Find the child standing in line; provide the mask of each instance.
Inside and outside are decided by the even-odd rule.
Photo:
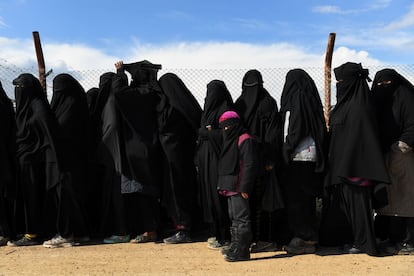
[[[228,203],[228,211],[231,222],[231,242],[229,247],[221,250],[225,260],[230,262],[237,261],[250,260],[250,248],[252,237],[249,198],[251,192],[258,175],[259,168],[257,143],[250,134],[248,134],[243,126],[239,116],[235,111],[226,111],[221,116],[219,120],[219,126],[223,131],[223,142],[219,166],[219,170],[218,189],[220,194],[227,197]]]

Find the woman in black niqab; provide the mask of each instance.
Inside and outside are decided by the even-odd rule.
[[[414,86],[406,79],[395,70],[386,68],[377,72],[374,79],[371,92],[375,105],[380,128],[380,139],[392,185],[388,188],[387,204],[377,209],[377,214],[375,222],[377,232],[382,233],[381,238],[390,240],[394,247],[394,253],[401,254],[409,254],[414,252],[414,186],[412,185],[414,181],[414,156],[413,152],[414,142]]]
[[[170,218],[174,220],[178,232],[173,236],[164,240],[167,243],[174,243],[189,239],[188,232],[192,225],[192,213],[195,209],[196,187],[196,171],[194,162],[197,133],[200,124],[201,112],[201,108],[196,100],[180,78],[176,74],[168,73],[159,78],[159,84],[163,92],[161,101],[158,110],[160,111],[158,118],[159,136],[165,159],[164,166],[164,181],[161,202]]]
[[[55,114],[58,123],[66,171],[65,181],[58,187],[56,202],[59,211],[57,232],[62,238],[67,238],[72,236],[81,237],[88,235],[85,225],[85,204],[87,193],[86,184],[87,147],[88,109],[85,91],[78,81],[69,74],[59,74],[53,80],[53,96],[51,102],[51,109]]]
[[[337,103],[331,114],[330,123],[329,169],[325,184],[337,190],[339,194],[339,203],[345,212],[346,217],[352,229],[353,237],[353,248],[347,249],[347,253],[355,253],[364,252],[370,255],[377,255],[377,250],[373,224],[372,207],[372,199],[371,195],[373,187],[378,183],[389,183],[389,178],[387,173],[379,139],[378,127],[370,96],[370,91],[367,83],[368,71],[359,64],[348,62],[333,70],[337,80]]]
[[[270,190],[281,190],[277,178],[277,167],[280,166],[280,130],[281,122],[276,101],[263,86],[263,79],[261,73],[257,70],[253,69],[248,71],[244,76],[242,82],[242,93],[235,103],[235,109],[240,116],[245,126],[251,134],[258,140],[260,151],[260,169],[259,178],[254,189],[253,196],[250,198],[251,202],[254,239],[255,245],[252,252],[260,250],[261,245],[275,247],[273,241],[277,240],[274,234],[277,230],[273,228],[275,220],[281,221],[286,219],[278,216],[285,216],[278,211],[283,204],[280,197],[276,198],[272,196],[264,197],[264,195],[271,195]],[[284,242],[285,233],[282,233],[278,236],[283,237],[279,242]],[[284,225],[283,221],[280,225]]]
[[[286,248],[286,252],[294,254],[309,253],[316,251],[315,245],[318,241],[316,211],[316,197],[321,195],[323,183],[323,173],[325,169],[325,139],[327,134],[322,105],[318,91],[312,78],[303,69],[294,69],[287,72],[286,79],[281,98],[281,113],[284,124],[283,147],[284,164],[283,173],[283,183],[286,193],[286,203],[289,224],[294,236]]]
[[[17,156],[19,167],[18,179],[20,188],[22,190],[25,210],[26,234],[19,240],[11,243],[16,246],[23,245],[30,245],[36,243],[35,237],[43,232],[42,225],[42,214],[44,210],[46,192],[59,185],[62,178],[62,170],[64,170],[64,165],[61,158],[61,144],[59,139],[58,126],[57,121],[51,110],[45,94],[40,84],[39,80],[30,74],[22,74],[13,81],[15,88],[16,110],[16,122],[17,132],[16,136]]]
[[[0,125],[2,126],[2,130],[0,134],[0,152],[2,153],[0,156],[0,245],[5,245],[14,233],[12,227],[13,204],[16,194],[16,182],[15,175],[16,171],[15,142],[15,114],[12,102],[7,96],[0,81]]]
[[[198,169],[199,190],[198,188],[200,204],[203,212],[203,220],[211,226],[211,236],[216,237],[217,243],[223,244],[225,240],[229,240],[229,235],[228,231],[230,224],[227,208],[227,200],[218,194],[217,190],[218,172],[218,164],[220,156],[222,143],[222,131],[218,125],[220,115],[227,111],[234,109],[231,95],[223,81],[218,80],[214,80],[207,84],[207,91],[204,104],[204,108],[198,133],[198,143],[196,164]]]

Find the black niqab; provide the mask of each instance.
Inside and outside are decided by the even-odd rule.
[[[88,109],[85,91],[78,81],[68,74],[58,74],[53,81],[53,96],[51,102],[51,108],[55,115],[58,122],[61,137],[61,141],[64,145],[63,149],[64,153],[65,162],[71,166],[80,166],[79,162],[85,157],[87,140]]]
[[[21,164],[28,162],[45,162],[50,164],[54,163],[53,169],[48,169],[48,174],[46,177],[47,183],[45,183],[48,189],[54,187],[60,180],[60,174],[59,170],[63,167],[61,160],[59,151],[61,146],[58,137],[58,125],[56,119],[51,110],[46,97],[38,79],[30,74],[22,74],[12,82],[15,86],[16,112],[16,122],[17,132],[16,136],[17,152],[17,158]]]
[[[160,77],[159,82],[163,92],[167,99],[169,105],[173,108],[180,112],[185,118],[194,130],[196,130],[199,128],[201,115],[202,111],[200,106],[195,98],[189,89],[185,85],[181,79],[176,75],[172,73],[167,73]]]
[[[381,150],[377,123],[371,101],[369,88],[367,83],[368,73],[367,69],[362,68],[361,64],[352,63],[348,62],[333,70],[337,80],[337,97],[338,101],[331,114],[330,123],[331,137],[329,151],[329,159],[330,166],[326,184],[331,185],[343,183],[343,179],[350,177],[357,177],[383,183],[389,183],[389,179]]]
[[[274,165],[278,163],[281,149],[280,139],[281,131],[281,122],[276,101],[263,86],[263,81],[261,73],[256,70],[249,70],[243,78],[242,93],[235,103],[235,109],[240,116],[249,133],[257,138],[261,146],[261,150],[262,162],[266,164],[270,164]]]
[[[238,175],[239,171],[239,146],[238,144],[240,135],[246,132],[241,120],[237,118],[232,118],[224,121],[220,123],[220,128],[223,129],[223,142],[220,159],[219,166],[219,175]]]
[[[288,110],[290,112],[289,121],[290,121],[288,134],[283,146],[286,153],[285,157],[289,157],[302,140],[309,136],[314,139],[317,150],[317,160],[315,168],[315,172],[322,172],[325,168],[325,140],[327,132],[326,129],[322,103],[316,86],[312,78],[302,69],[295,69],[289,71],[286,76],[286,80],[281,97],[281,105],[280,112],[284,118]],[[291,160],[285,160],[286,164]]]
[[[374,79],[371,92],[374,104],[377,112],[377,116],[379,121],[381,142],[384,152],[388,151],[392,143],[396,142],[398,140],[403,141],[413,148],[414,144],[414,131],[413,127],[414,123],[413,119],[414,117],[414,87],[409,81],[393,69],[384,69],[377,72]]]

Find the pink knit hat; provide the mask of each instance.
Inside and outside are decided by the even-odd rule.
[[[219,119],[219,123],[220,123],[224,121],[230,119],[240,119],[240,117],[236,112],[232,111],[227,111],[225,112],[221,115]]]

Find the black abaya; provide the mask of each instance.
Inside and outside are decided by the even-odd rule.
[[[190,229],[192,222],[192,212],[195,208],[196,186],[196,173],[194,161],[197,136],[197,130],[199,126],[201,114],[201,109],[194,97],[181,80],[174,74],[169,73],[162,76],[159,81],[163,94],[162,100],[159,109],[158,122],[160,142],[162,147],[165,158],[163,191],[161,201],[168,214],[175,222],[175,224],[186,229]],[[184,106],[180,103],[185,103],[189,106]]]
[[[58,74],[53,81],[53,95],[51,103],[51,108],[55,115],[58,122],[65,163],[66,171],[65,179],[61,186],[57,189],[59,213],[58,233],[65,237],[75,234],[75,236],[82,236],[87,235],[84,218],[87,188],[86,177],[86,167],[87,163],[86,156],[87,145],[88,109],[85,91],[76,79],[67,74]]]
[[[26,218],[26,233],[39,233],[42,231],[41,226],[42,221],[41,216],[44,206],[44,197],[46,192],[59,185],[62,179],[62,175],[61,171],[65,169],[61,157],[61,144],[59,139],[58,124],[56,119],[51,110],[39,81],[32,74],[22,74],[13,81],[15,88],[17,137],[16,141],[17,145],[17,156],[20,168],[18,178],[20,186],[22,190],[25,206]]]
[[[2,128],[0,135],[0,153],[1,151],[0,160],[0,236],[9,237],[12,235],[12,205],[16,195],[16,186],[15,175],[16,171],[15,140],[15,114],[12,102],[7,96],[0,82],[0,124]]]
[[[227,209],[227,200],[218,194],[217,189],[218,173],[217,175],[218,165],[218,161],[220,156],[222,139],[222,131],[218,126],[219,117],[226,111],[233,109],[233,102],[231,96],[224,83],[218,80],[213,80],[207,86],[207,91],[204,104],[204,109],[201,118],[200,127],[198,133],[198,143],[196,163],[198,168],[199,192],[200,205],[202,209],[204,222],[209,223],[213,226],[213,235],[219,240],[229,239],[226,233],[229,228],[229,221]]]

